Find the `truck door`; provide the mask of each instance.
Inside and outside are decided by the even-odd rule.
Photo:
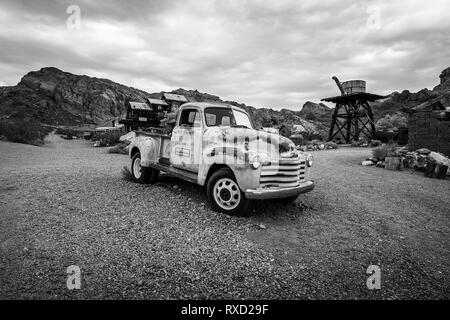
[[[201,114],[199,109],[189,107],[182,109],[176,125],[172,132],[171,143],[171,165],[178,168],[198,173],[202,147],[202,127]]]

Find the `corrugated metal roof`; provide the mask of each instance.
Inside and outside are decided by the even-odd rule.
[[[446,106],[439,100],[431,100],[426,102],[425,102],[412,109],[412,110],[417,111],[429,111],[446,110]]]
[[[145,104],[147,103],[135,102],[130,102],[130,105],[131,109],[136,110],[152,110],[149,105]]]
[[[151,98],[147,99],[150,104],[158,105],[162,105],[167,106],[169,105],[164,101],[159,99],[154,99]]]
[[[177,101],[182,102],[188,102],[188,101],[185,96],[181,95],[167,93],[163,93],[164,98],[167,100]]]

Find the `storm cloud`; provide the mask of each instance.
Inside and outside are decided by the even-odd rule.
[[[106,78],[150,92],[166,91],[181,87],[219,95],[223,99],[237,101],[258,107],[286,108],[299,109],[307,100],[316,101],[339,92],[330,78],[336,74],[341,80],[362,79],[368,81],[368,91],[383,94],[406,89],[413,91],[437,85],[439,72],[450,65],[450,4],[449,0],[411,1],[337,1],[333,0],[311,1],[286,0],[270,1],[253,0],[131,1],[115,1],[1,0],[0,5],[0,85],[15,85],[26,72],[48,66],[54,66],[73,73]],[[66,9],[72,5],[80,7],[81,18],[79,28],[68,28],[67,23],[74,12]]]

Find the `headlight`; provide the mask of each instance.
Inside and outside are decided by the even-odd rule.
[[[251,167],[254,169],[258,169],[261,165],[262,164],[258,161],[255,161],[251,163]]]
[[[259,156],[257,155],[250,158],[250,164],[253,169],[258,169],[261,165],[261,160]]]
[[[307,158],[306,163],[308,167],[312,167],[313,163],[314,163],[314,159],[312,155],[308,155]]]

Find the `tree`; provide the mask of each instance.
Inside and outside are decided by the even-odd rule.
[[[407,127],[407,117],[403,114],[398,112],[394,114],[389,114],[384,117],[380,119],[376,122],[376,127],[378,130],[387,131],[395,131],[403,127]]]

